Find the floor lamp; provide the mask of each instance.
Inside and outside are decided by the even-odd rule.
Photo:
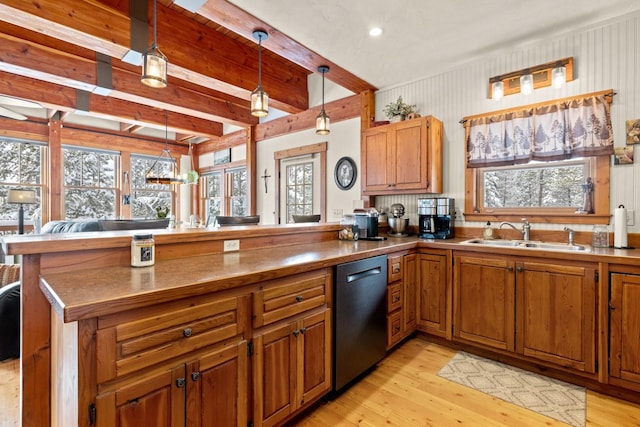
[[[24,234],[24,213],[23,204],[34,204],[37,202],[36,197],[36,192],[33,190],[27,190],[9,189],[8,194],[8,204],[19,204],[18,219],[18,234]]]

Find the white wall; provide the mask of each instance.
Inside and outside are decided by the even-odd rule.
[[[333,178],[335,164],[343,156],[351,157],[359,166],[360,162],[360,118],[331,123],[331,133],[324,136],[316,135],[314,128],[258,142],[257,147],[257,212],[261,217],[261,224],[273,224],[277,223],[275,216],[275,187],[278,181],[274,176],[275,164],[274,153],[281,150],[323,142],[327,141],[327,172],[326,183],[327,207],[326,218],[327,222],[339,222],[342,216],[333,216],[334,209],[343,209],[345,214],[352,211],[354,200],[360,200],[360,170],[358,166],[358,174],[356,182],[350,190],[342,191],[336,185]],[[264,181],[261,177],[266,169],[271,178],[267,180],[267,192],[265,195]]]
[[[378,91],[376,95],[376,116],[380,121],[385,119],[382,113],[384,106],[401,95],[407,103],[416,104],[421,115],[433,115],[444,122],[444,195],[456,198],[456,206],[462,208],[464,200],[464,175],[465,155],[464,130],[459,121],[465,116],[613,88],[616,93],[611,110],[616,148],[625,146],[625,120],[640,119],[640,15],[637,14],[545,41],[504,50],[494,56],[462,66],[449,72]],[[490,77],[571,56],[574,58],[574,80],[561,89],[543,88],[528,96],[518,94],[506,96],[498,102],[488,99],[488,81]],[[612,166],[610,196],[612,209],[623,203],[626,208],[635,210],[635,226],[629,228],[629,232],[640,233],[640,158],[632,165]],[[375,205],[388,207],[391,203],[402,202],[409,212],[418,196],[379,197]],[[562,226],[534,224],[533,228],[555,229]],[[481,226],[477,223],[457,221],[456,225]],[[414,211],[410,211],[414,219],[410,219],[410,224],[416,224],[417,216]],[[591,226],[574,226],[580,230],[591,230]]]

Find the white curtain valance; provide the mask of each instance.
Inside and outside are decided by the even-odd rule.
[[[602,93],[594,95],[563,100],[496,114],[485,115],[465,120],[465,138],[467,146],[467,167],[479,167],[509,165],[528,162],[532,160],[550,161],[576,157],[607,155],[613,154],[613,137],[610,114],[610,98],[613,93]]]

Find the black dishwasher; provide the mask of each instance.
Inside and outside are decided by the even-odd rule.
[[[383,255],[337,265],[335,269],[334,307],[334,327],[333,390],[338,391],[382,359],[386,353],[386,299],[387,277],[387,256]]]

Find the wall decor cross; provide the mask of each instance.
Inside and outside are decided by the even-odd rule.
[[[268,191],[267,184],[267,179],[272,176],[271,175],[267,175],[268,172],[266,168],[265,167],[264,173],[265,174],[260,177],[264,179],[265,189],[265,193],[269,192]]]

